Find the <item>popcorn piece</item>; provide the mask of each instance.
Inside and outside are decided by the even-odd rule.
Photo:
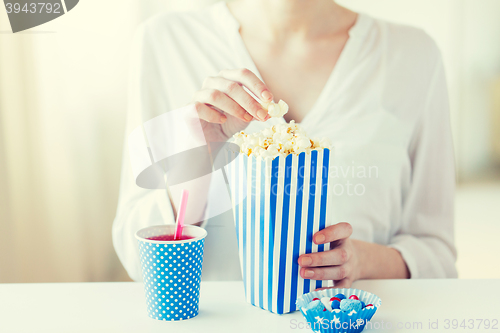
[[[268,111],[269,116],[274,117],[281,117],[285,115],[288,111],[289,108],[287,104],[282,100],[281,100],[277,103],[271,102],[262,106]]]
[[[313,150],[326,148],[330,150],[331,144],[327,138],[317,139],[310,139],[302,128],[292,120],[290,123],[279,124],[265,129],[258,133],[248,134],[241,132],[234,135],[233,140],[240,148],[240,152],[248,156],[252,155],[265,158],[270,157],[274,158],[278,156],[292,154],[309,153]]]

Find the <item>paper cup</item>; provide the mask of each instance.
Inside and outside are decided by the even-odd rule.
[[[195,238],[181,241],[163,241],[147,240],[151,237],[168,234],[173,235],[175,231],[175,225],[162,225],[141,229],[135,234],[138,241],[141,265],[145,290],[148,315],[153,319],[171,321],[188,319],[197,316],[199,307],[199,293],[203,258],[204,242],[207,233],[204,229],[194,226],[184,226],[183,234]]]
[[[377,296],[371,293],[361,290],[355,289],[337,288],[311,292],[298,298],[297,305],[309,324],[311,328],[314,332],[331,333],[358,333],[362,331],[373,316],[381,304],[381,299]],[[340,293],[344,294],[348,299],[350,295],[355,295],[367,305],[372,304],[373,306],[363,308],[361,311],[342,312],[341,310],[335,308],[332,312],[328,311],[307,310],[306,306],[311,302],[313,298],[332,297]]]
[[[300,254],[329,250],[329,244],[317,245],[311,241],[314,233],[326,227],[330,160],[330,150],[326,149],[298,155],[263,159],[227,150],[228,164],[225,169],[230,186],[232,203],[239,250],[239,255],[247,302],[275,313],[281,314],[296,310],[296,300],[298,296],[320,287],[327,286],[328,281],[321,281],[302,279],[299,274],[298,258]]]

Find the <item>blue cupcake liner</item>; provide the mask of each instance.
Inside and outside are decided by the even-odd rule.
[[[310,292],[301,296],[297,299],[296,304],[314,332],[329,333],[357,333],[363,331],[367,322],[369,322],[381,304],[381,299],[377,296],[371,293],[361,290],[349,288],[338,288],[334,289],[328,289]],[[339,293],[344,294],[348,299],[350,295],[355,295],[366,304],[372,304],[373,306],[363,308],[361,311],[342,312],[341,310],[335,308],[332,312],[328,311],[308,310],[306,308],[313,298],[332,297]]]

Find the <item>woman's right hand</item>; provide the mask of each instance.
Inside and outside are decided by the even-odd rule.
[[[214,77],[209,77],[205,80],[201,89],[194,94],[194,103],[207,141],[226,141],[234,134],[246,128],[249,122],[253,120],[266,121],[269,117],[268,112],[263,109],[262,105],[243,89],[244,86],[258,97],[265,103],[272,101],[273,97],[266,85],[252,72],[247,69],[234,69],[230,70],[224,70]]]

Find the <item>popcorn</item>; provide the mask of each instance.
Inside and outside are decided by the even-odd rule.
[[[263,130],[257,133],[247,134],[242,131],[233,136],[234,143],[240,147],[240,152],[248,156],[252,155],[265,158],[269,157],[273,158],[282,155],[306,153],[310,153],[313,150],[317,150],[326,148],[331,149],[331,143],[327,138],[317,139],[311,139],[299,125],[292,120],[290,123],[279,124]]]
[[[287,104],[282,100],[281,100],[277,103],[272,102],[264,104],[263,103],[263,108],[267,110],[270,117],[281,117],[285,115],[288,112],[289,108]]]

